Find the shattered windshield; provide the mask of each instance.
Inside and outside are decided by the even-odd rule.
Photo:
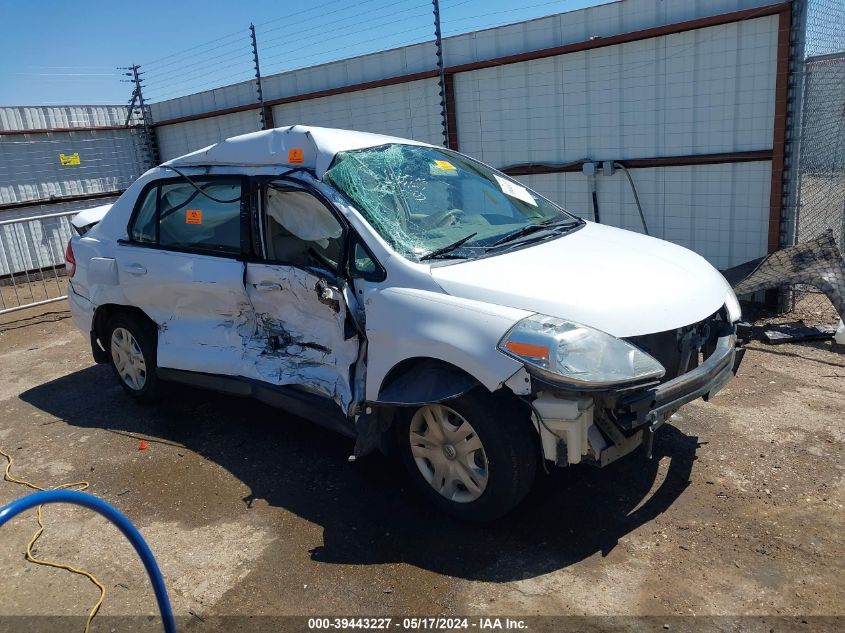
[[[399,144],[387,145],[339,153],[323,179],[347,196],[375,229],[397,252],[415,261],[444,258],[471,258],[520,242],[556,235],[555,229],[581,223],[578,219],[504,175],[457,153],[437,148]]]

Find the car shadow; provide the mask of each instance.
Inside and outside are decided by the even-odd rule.
[[[653,460],[647,460],[640,450],[603,469],[584,466],[556,470],[543,478],[519,508],[498,522],[485,525],[464,524],[434,511],[414,489],[398,461],[376,454],[348,464],[353,441],[261,403],[180,386],[177,393],[155,405],[136,404],[117,386],[108,366],[93,366],[30,389],[19,396],[24,401],[77,427],[148,437],[148,441],[180,444],[226,469],[252,491],[242,502],[248,507],[258,498],[323,527],[323,544],[310,552],[313,559],[322,563],[361,565],[403,562],[453,577],[498,582],[529,578],[557,570],[599,553],[606,556],[624,536],[660,515],[675,502],[687,486],[699,441],[668,424],[657,434]],[[668,459],[668,469],[658,468],[663,457]]]

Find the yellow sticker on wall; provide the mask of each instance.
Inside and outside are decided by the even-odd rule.
[[[202,210],[196,209],[192,210],[190,209],[186,211],[186,224],[202,224]]]
[[[434,160],[434,162],[440,169],[447,170],[456,170],[456,167],[451,163],[447,161],[443,160]]]
[[[79,153],[75,152],[76,153],[65,155],[67,154],[59,153],[60,166],[67,166],[80,165],[81,161]]]
[[[290,148],[288,154],[288,163],[293,164],[299,164],[304,163],[304,156],[302,148]]]

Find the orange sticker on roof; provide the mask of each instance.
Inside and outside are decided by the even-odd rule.
[[[202,224],[202,210],[196,209],[190,209],[186,211],[186,224]]]
[[[295,164],[299,164],[304,163],[304,156],[302,148],[290,148],[288,154],[288,163]]]
[[[444,170],[456,170],[456,167],[451,163],[447,161],[443,160],[434,160],[435,164],[440,168]]]

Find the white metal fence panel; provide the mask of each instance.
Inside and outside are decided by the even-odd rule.
[[[66,244],[73,234],[70,218],[77,212],[73,211],[52,215],[0,221],[0,314],[57,301],[66,297],[67,283],[64,268],[64,256]]]
[[[229,137],[261,129],[259,112],[254,110],[240,112],[170,125],[158,127],[156,131],[161,159],[164,161],[200,149]]]
[[[725,269],[766,254],[771,161],[747,163],[637,169],[630,169],[643,208],[650,234],[696,251],[718,268]],[[593,220],[591,196],[587,177],[579,173],[520,176],[522,182],[576,214]],[[602,223],[642,232],[642,226],[629,184],[620,170],[614,176],[597,176],[597,188]]]
[[[435,78],[375,88],[353,93],[294,102],[273,107],[273,116],[276,126],[300,124],[349,129],[398,136],[438,144],[442,144],[442,131],[438,82]]]
[[[499,167],[517,163],[560,162],[704,154],[772,148],[777,32],[777,15],[581,52],[458,74],[455,79],[457,118],[461,149]]]
[[[87,200],[46,203],[21,207],[0,212],[0,221],[14,220],[22,218],[35,217],[65,213],[74,214],[89,208],[110,204],[117,200],[119,196],[110,196],[106,197],[98,197]]]

